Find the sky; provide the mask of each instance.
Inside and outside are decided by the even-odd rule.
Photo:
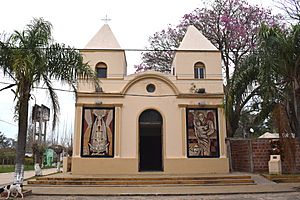
[[[177,25],[183,15],[189,13],[198,7],[203,7],[203,2],[207,2],[210,0],[104,0],[25,0],[7,0],[0,3],[1,8],[0,17],[0,33],[10,33],[16,30],[23,30],[24,26],[30,22],[34,17],[42,17],[46,20],[51,22],[53,26],[53,36],[56,41],[63,43],[76,48],[83,48],[102,26],[105,22],[102,20],[107,15],[110,20],[108,23],[116,37],[121,47],[125,49],[144,49],[148,44],[148,37],[165,28],[170,24]],[[0,132],[4,133],[7,137],[16,138],[17,134],[17,122],[14,121],[14,107],[15,103],[13,94],[10,90],[0,91]],[[73,126],[75,107],[75,101],[74,94],[67,92],[57,92],[58,94],[61,108],[60,121],[57,132],[72,132]],[[44,91],[38,89],[33,91],[34,98],[29,102],[30,109],[35,103],[45,105],[50,107],[50,103]],[[128,73],[134,73],[133,65],[139,63],[139,52],[130,53],[126,52],[128,68]],[[252,4],[256,4],[266,8],[275,8],[271,0],[248,0]],[[0,69],[0,89],[6,86],[1,82],[11,82],[8,78],[4,77]],[[54,87],[60,88],[62,86],[58,85]],[[65,85],[64,88],[69,89]]]

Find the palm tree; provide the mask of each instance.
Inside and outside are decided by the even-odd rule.
[[[228,124],[227,128],[229,133],[234,134],[238,126],[241,110],[245,111],[245,105],[249,105],[255,95],[258,97],[257,106],[258,110],[256,111],[257,115],[255,121],[262,121],[272,113],[275,106],[279,104],[283,104],[287,112],[290,126],[293,133],[300,138],[300,51],[300,25],[294,25],[289,29],[283,29],[277,26],[269,27],[263,24],[260,30],[258,40],[258,46],[257,50],[245,58],[241,64],[240,69],[234,71],[233,75],[229,82],[231,86],[228,90],[226,96],[226,102],[225,106]],[[255,106],[255,101],[253,105]]]
[[[292,132],[296,134],[300,140],[300,24],[296,25],[292,25],[290,29],[284,30],[279,27],[269,27],[265,25],[262,26],[259,36],[260,40],[259,46],[260,56],[260,71],[258,75],[258,78],[263,89],[262,96],[263,101],[268,102],[280,103],[285,105]]]
[[[255,99],[259,96],[260,92],[260,87],[257,83],[257,75],[259,71],[259,67],[257,66],[257,62],[258,62],[256,53],[252,53],[244,58],[240,63],[239,68],[234,71],[232,76],[229,80],[228,84],[230,85],[226,92],[225,110],[227,126],[227,136],[231,137],[235,136],[236,132],[240,125],[241,118],[246,117],[242,115],[248,115],[254,112],[258,112],[257,105]]]
[[[16,86],[15,99],[17,100],[15,109],[18,117],[18,136],[15,172],[15,183],[23,183],[23,171],[27,131],[28,119],[28,105],[32,89],[39,84],[43,83],[48,90],[51,101],[53,113],[53,121],[52,128],[54,129],[58,118],[59,108],[58,98],[52,84],[53,79],[70,84],[76,90],[76,79],[81,78],[86,80],[91,79],[98,85],[97,79],[94,72],[87,64],[83,63],[82,57],[78,51],[63,44],[55,43],[52,38],[52,27],[51,23],[41,18],[35,18],[27,25],[23,31],[16,31],[12,33],[9,38],[0,40],[0,68],[2,68],[5,75],[9,76],[15,82],[3,89],[7,89]]]

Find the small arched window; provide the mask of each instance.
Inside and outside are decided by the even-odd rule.
[[[194,68],[194,78],[197,79],[204,79],[205,77],[205,67],[204,63],[200,62],[196,62],[198,63],[195,63]]]
[[[97,77],[100,78],[107,78],[107,65],[105,63],[101,62],[99,62],[98,64],[97,62],[96,69]]]

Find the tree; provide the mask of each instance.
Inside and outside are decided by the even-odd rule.
[[[60,172],[60,168],[61,162],[60,164],[61,156],[62,152],[63,154],[64,148],[62,145],[59,145],[57,144],[50,147],[53,149],[57,156],[57,172]]]
[[[259,52],[260,52],[259,56],[260,62],[258,63],[260,70],[257,77],[260,82],[261,86],[264,90],[261,93],[262,101],[269,103],[277,104],[279,103],[284,105],[286,110],[292,132],[296,134],[300,140],[300,24],[293,25],[288,29],[282,29],[278,26],[270,27],[263,25],[260,32]]]
[[[78,51],[63,44],[55,43],[52,38],[52,27],[51,23],[41,18],[35,18],[27,25],[23,31],[15,31],[6,39],[0,41],[0,66],[3,70],[5,75],[10,77],[15,82],[3,89],[7,89],[15,86],[16,112],[18,116],[18,136],[16,162],[16,169],[15,182],[23,183],[23,170],[28,122],[28,102],[30,98],[32,89],[42,83],[47,89],[51,101],[53,113],[53,121],[52,128],[54,129],[57,122],[59,110],[59,104],[57,95],[52,85],[52,80],[57,80],[71,85],[76,90],[76,80],[79,78],[87,79],[92,78],[96,84],[97,80],[94,72],[87,64],[83,63],[83,59]]]
[[[225,112],[227,120],[227,135],[232,136],[234,135],[240,126],[241,119],[250,114],[254,112],[259,112],[259,101],[255,101],[255,98],[259,96],[260,92],[260,87],[257,83],[257,75],[259,71],[257,54],[253,52],[253,54],[247,56],[240,65],[239,68],[234,71],[232,76],[228,83],[230,86],[227,90],[226,96],[225,107]],[[250,104],[250,99],[254,103]],[[253,122],[255,121],[253,118]]]
[[[10,143],[2,132],[0,132],[0,149],[6,148],[10,147]]]
[[[150,46],[148,49],[153,51],[147,51],[142,54],[142,63],[136,66],[137,71],[141,71],[151,69],[158,71],[170,72],[170,69],[175,51],[170,50],[178,47],[186,31],[187,26],[193,25],[201,31],[221,52],[222,60],[226,83],[225,90],[226,98],[227,134],[230,137],[234,135],[239,125],[240,116],[244,108],[258,91],[250,92],[249,84],[254,82],[255,78],[255,68],[248,68],[248,66],[242,64],[249,54],[254,53],[256,50],[258,39],[258,32],[262,22],[271,26],[275,26],[283,18],[279,15],[272,15],[270,10],[264,9],[257,6],[250,5],[244,0],[213,0],[209,7],[196,9],[191,13],[185,15],[179,25],[173,28],[170,24],[167,29],[156,33],[149,38]],[[246,79],[232,80],[234,76],[238,78],[241,74]],[[237,86],[244,80],[246,81],[241,88]],[[237,92],[231,88],[231,84],[235,84],[235,81],[237,87],[233,86],[233,88],[238,90]],[[243,69],[235,75],[235,70],[241,69],[241,64]],[[245,70],[252,75],[250,77],[242,71]]]
[[[275,0],[279,5],[280,8],[288,15],[290,19],[295,20],[299,22],[300,20],[300,1],[298,0]]]
[[[271,15],[271,11],[255,6],[251,6],[244,0],[214,0],[210,6],[206,8],[197,8],[191,13],[184,15],[180,24],[173,28],[170,24],[167,29],[160,32],[157,32],[149,38],[150,46],[146,49],[151,50],[158,50],[156,51],[149,51],[142,54],[142,63],[136,66],[137,71],[152,69],[159,71],[165,71],[169,73],[175,51],[167,51],[178,47],[188,26],[193,25],[201,31],[218,49],[222,51],[222,58],[226,76],[226,80],[230,80],[230,72],[229,68],[233,67],[237,68],[244,56],[256,49],[255,48],[257,40],[257,33],[262,22],[271,25],[275,25],[280,18],[281,20],[281,16],[277,16]]]
[[[177,28],[179,27],[173,28],[170,24],[167,29],[160,32],[156,32],[153,36],[149,37],[150,47],[146,51],[141,54],[142,58],[142,63],[136,66],[135,64],[136,72],[148,70],[153,70],[157,71],[171,73],[171,65],[173,60],[174,54],[174,49],[178,47],[184,35],[186,27],[182,28]]]

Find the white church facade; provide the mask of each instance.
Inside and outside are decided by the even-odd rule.
[[[84,59],[97,73],[100,81],[100,88],[83,81],[78,83],[78,91],[76,100],[75,129],[71,170],[72,174],[136,174],[148,172],[156,172],[169,174],[229,173],[229,165],[225,144],[226,128],[223,104],[224,97],[221,62],[221,53],[193,26],[189,27],[179,47],[176,51],[172,66],[172,75],[153,71],[149,71],[127,75],[125,50],[121,48],[109,26],[105,24],[81,52]]]

